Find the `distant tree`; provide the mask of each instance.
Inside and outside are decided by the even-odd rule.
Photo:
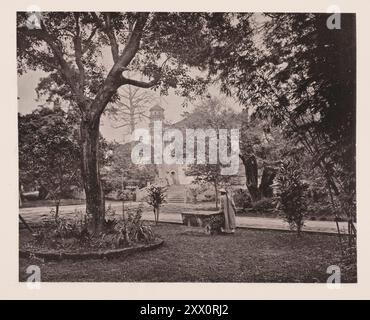
[[[188,189],[193,202],[196,203],[197,203],[198,199],[198,197],[202,192],[206,191],[206,184],[201,183],[197,182],[199,183],[191,184],[189,185]]]
[[[129,127],[129,133],[132,134],[135,129],[137,124],[141,122],[143,119],[148,117],[146,113],[147,113],[149,107],[153,105],[153,101],[155,100],[154,92],[147,89],[143,89],[129,85],[127,87],[123,87],[118,90],[119,100],[107,108],[108,114],[110,118],[117,122],[116,128],[120,128]]]
[[[116,144],[112,151],[111,159],[110,164],[107,168],[105,178],[105,183],[109,185],[109,189],[118,191],[122,189],[129,185],[135,185],[141,188],[146,186],[148,182],[153,182],[157,171],[156,165],[152,164],[144,164],[146,165],[134,164],[131,160],[131,153],[134,143],[127,143],[125,144]]]
[[[22,115],[18,114],[19,142],[19,161],[20,183],[26,185],[38,184],[41,190],[45,192],[44,197],[49,197],[55,201],[56,211],[58,215],[60,202],[63,197],[69,197],[71,192],[71,186],[80,186],[80,179],[79,175],[80,165],[80,156],[76,128],[73,121],[68,114],[58,107],[52,109],[45,107],[40,107],[30,114]]]
[[[282,161],[283,150],[289,146],[290,141],[283,137],[279,129],[271,127],[270,123],[255,118],[249,119],[248,110],[244,110],[240,115],[241,120],[240,137],[240,157],[244,165],[246,177],[246,183],[253,202],[257,201],[264,197],[269,198],[273,196],[272,186],[278,170],[279,165]],[[261,175],[260,184],[258,182]],[[259,174],[260,170],[263,173]]]
[[[227,107],[225,101],[221,99],[213,97],[207,97],[198,104],[192,112],[186,114],[187,123],[189,123],[192,128],[205,130],[210,129],[214,129],[217,134],[219,129],[235,129],[239,127],[236,113],[231,108]],[[220,184],[226,184],[230,182],[230,176],[221,174],[222,165],[218,157],[216,164],[209,163],[207,159],[209,156],[209,140],[206,140],[206,163],[204,164],[195,163],[189,166],[186,172],[187,174],[195,177],[194,182],[200,184],[205,183],[209,183],[214,187],[215,193],[215,205],[218,210],[218,191]],[[197,158],[197,148],[194,148],[194,157]]]
[[[221,174],[221,164],[192,164],[187,170],[188,175],[194,176],[194,183],[202,185],[202,184],[207,183],[211,184],[213,186],[215,194],[215,204],[217,210],[219,207],[219,196],[218,198],[220,184],[227,184],[231,177]]]
[[[81,161],[79,143],[78,124],[74,113],[64,111],[57,103],[54,107],[44,106],[40,106],[30,114],[18,115],[19,151],[19,162],[20,184],[25,185],[38,185],[42,198],[48,197],[55,201],[56,209],[58,215],[61,199],[71,197],[72,187],[82,188],[80,171],[81,167]],[[108,142],[102,137],[100,137],[99,150],[99,159],[102,166],[106,166],[110,164],[112,143]]]

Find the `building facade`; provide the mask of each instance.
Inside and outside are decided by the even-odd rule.
[[[187,168],[187,164],[169,164],[163,163],[157,165],[157,169],[158,173],[154,182],[164,186],[179,185],[186,185],[191,184],[194,179],[195,178],[186,174]],[[158,103],[149,110],[150,114],[149,117],[150,121],[149,126],[151,136],[153,140],[154,134],[154,121],[161,121],[162,125],[163,131],[167,129],[177,129],[183,132],[185,137],[185,130],[192,127],[190,122],[189,124],[186,118],[182,120],[173,124],[169,124],[165,119],[164,110]],[[244,166],[240,160],[239,166],[239,170],[238,174],[230,177],[230,183],[234,185],[241,185],[245,186],[245,181]],[[165,148],[166,144],[162,146]]]

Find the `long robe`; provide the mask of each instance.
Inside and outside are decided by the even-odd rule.
[[[224,232],[232,232],[235,228],[236,227],[235,222],[235,205],[233,200],[229,195],[225,194],[226,195],[221,195],[221,211],[223,212],[224,216],[225,223],[224,224]]]

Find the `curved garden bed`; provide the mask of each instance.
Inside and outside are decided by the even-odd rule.
[[[111,258],[124,257],[135,253],[144,251],[153,250],[163,245],[164,241],[163,239],[156,239],[153,243],[136,245],[136,246],[122,248],[96,251],[84,252],[75,252],[55,250],[49,250],[51,251],[41,250],[43,251],[19,249],[19,256],[22,258],[29,258],[34,257],[43,259],[48,260],[61,260],[65,259],[78,260],[94,259]]]

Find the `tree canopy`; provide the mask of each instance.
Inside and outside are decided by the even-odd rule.
[[[76,128],[66,112],[59,108],[50,109],[50,108],[41,107],[26,116],[18,115],[19,135],[19,163],[20,181],[24,186],[37,184],[38,186],[43,188],[52,199],[57,200],[64,196],[69,197],[71,190],[71,186],[80,186],[79,177],[80,164],[79,159],[80,155],[79,150]]]

